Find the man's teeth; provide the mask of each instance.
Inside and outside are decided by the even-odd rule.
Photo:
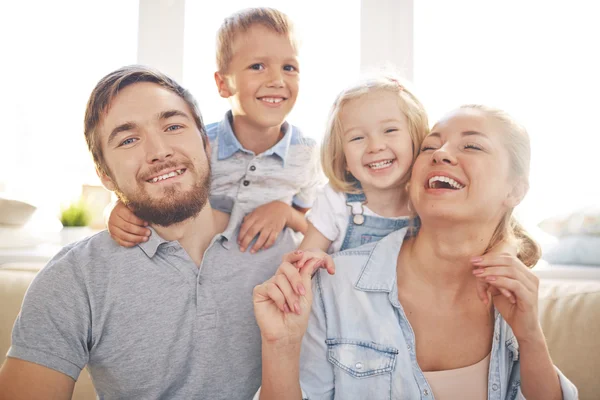
[[[465,186],[457,182],[453,179],[448,177],[442,176],[435,176],[429,179],[429,188],[441,188],[441,186],[436,184],[436,182],[443,182],[449,185],[451,188],[456,189],[461,189],[465,187]]]
[[[393,160],[384,160],[386,161],[382,161],[368,164],[369,167],[373,169],[381,169],[386,167],[392,164],[393,162]]]
[[[149,182],[155,183],[159,181],[173,177],[179,175],[181,175],[184,171],[183,169],[179,169],[163,175],[150,179]]]
[[[279,103],[284,100],[282,99],[284,98],[276,98],[264,97],[260,99],[263,101],[265,101],[271,103]]]

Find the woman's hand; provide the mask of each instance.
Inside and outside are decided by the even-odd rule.
[[[253,291],[253,300],[255,316],[260,329],[263,340],[270,344],[285,346],[292,345],[299,345],[307,328],[309,314],[312,302],[311,277],[314,271],[322,265],[323,261],[308,263],[301,269],[292,264],[302,259],[302,252],[295,252],[287,254],[274,276],[262,284],[255,287]]]
[[[480,280],[490,285],[494,305],[512,329],[517,339],[523,341],[538,339],[541,332],[538,316],[538,300],[539,278],[514,255],[504,253],[496,254],[490,253],[472,260],[473,265],[477,267],[472,273]],[[511,296],[505,296],[504,291],[510,292]]]
[[[308,267],[315,271],[319,268],[325,268],[330,275],[335,275],[335,265],[331,256],[320,249],[314,248],[315,249],[298,250],[284,255],[282,260],[292,263],[295,267],[300,269]]]

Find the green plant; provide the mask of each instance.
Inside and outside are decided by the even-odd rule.
[[[91,217],[90,213],[85,204],[81,201],[71,203],[67,208],[63,209],[61,213],[61,222],[64,227],[72,227],[87,226],[90,221]]]

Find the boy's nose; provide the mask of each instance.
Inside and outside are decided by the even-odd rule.
[[[283,87],[284,85],[283,74],[277,69],[273,69],[270,74],[268,86],[271,87]]]

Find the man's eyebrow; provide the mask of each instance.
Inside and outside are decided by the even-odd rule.
[[[163,111],[158,114],[158,118],[159,120],[163,120],[168,119],[172,117],[179,116],[190,120],[190,116],[184,112],[177,110],[174,109],[172,110]]]
[[[113,140],[114,140],[116,136],[123,132],[135,129],[136,125],[135,123],[131,122],[127,122],[125,123],[120,125],[114,128],[111,132],[108,139],[108,144],[110,145]]]

